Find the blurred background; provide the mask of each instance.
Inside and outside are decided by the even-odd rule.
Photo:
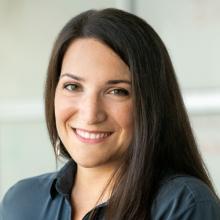
[[[165,1],[159,0],[68,0],[61,1],[55,0],[0,0],[0,122],[0,199],[12,184],[23,178],[32,176],[56,170],[55,159],[45,125],[43,107],[43,93],[46,71],[51,49],[56,36],[65,23],[71,18],[82,11],[93,8],[115,7],[126,10],[144,18],[158,33],[165,43],[171,56],[183,94],[195,135],[199,144],[200,149],[217,190],[220,195],[220,59],[220,0],[187,0],[183,1],[169,0]]]

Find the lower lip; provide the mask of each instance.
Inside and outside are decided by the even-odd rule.
[[[111,134],[106,137],[105,137],[98,139],[87,139],[83,137],[78,134],[77,133],[75,129],[73,129],[74,133],[79,140],[84,143],[96,144],[99,143],[103,142],[112,135],[113,134]]]

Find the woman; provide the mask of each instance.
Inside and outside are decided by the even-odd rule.
[[[57,157],[62,156],[70,160],[60,171],[35,177],[20,181],[7,192],[1,205],[1,219],[8,220],[42,219],[53,220],[60,219],[85,220],[89,219],[140,220],[190,220],[205,219],[220,220],[220,204],[196,145],[184,106],[171,61],[163,42],[151,27],[144,21],[136,16],[117,9],[106,9],[102,10],[90,10],[80,14],[69,21],[61,31],[54,45],[48,68],[45,93],[45,105],[47,125],[51,141],[54,147]]]

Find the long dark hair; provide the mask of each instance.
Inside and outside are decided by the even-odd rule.
[[[82,13],[71,19],[64,27],[61,31],[54,45],[49,64],[46,82],[45,95],[45,108],[47,125],[51,141],[54,147],[58,136],[55,123],[54,106],[54,96],[60,73],[63,57],[69,45],[77,38],[94,38],[108,46],[118,54],[125,63],[129,66],[132,77],[132,85],[135,109],[134,112],[134,137],[129,147],[117,178],[112,195],[109,201],[106,215],[108,219],[121,220],[150,219],[151,207],[160,183],[162,179],[168,172],[188,174],[197,177],[207,184],[214,193],[214,190],[199,152],[193,135],[172,64],[168,53],[162,41],[153,28],[140,18],[132,14],[117,9],[110,8],[102,10],[90,10]],[[61,154],[67,158],[71,157],[61,142]]]

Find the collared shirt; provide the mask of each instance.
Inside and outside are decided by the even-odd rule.
[[[72,211],[70,197],[76,171],[76,165],[73,161],[69,161],[59,172],[51,173],[19,181],[19,182],[9,189],[0,205],[0,220],[71,220],[71,215]],[[220,220],[220,206],[219,202],[206,185],[196,178],[184,175],[174,175],[176,176],[171,176],[164,181],[153,203],[151,215],[153,220]],[[103,203],[87,213],[82,220],[88,220],[91,212],[95,210],[95,220],[104,220],[104,213],[108,203]]]

